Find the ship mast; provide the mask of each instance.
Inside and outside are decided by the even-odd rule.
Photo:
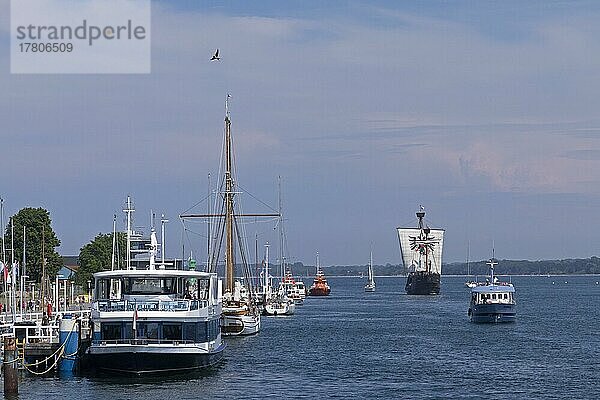
[[[421,235],[421,239],[425,242],[427,241],[429,232],[430,232],[429,228],[425,227],[423,221],[425,214],[425,212],[423,206],[421,206],[420,211],[416,213],[416,215],[419,221],[419,228],[421,232],[420,237]],[[425,252],[425,269],[427,273],[429,273],[428,250],[428,246],[426,245],[424,246]]]
[[[132,208],[130,196],[128,194],[127,199],[127,208],[123,210],[127,215],[127,257],[127,261],[126,266],[127,270],[131,270],[131,253],[130,255],[131,247],[131,237],[132,233],[131,226],[131,215],[135,210]]]
[[[226,211],[225,215],[226,231],[226,290],[233,294],[234,284],[234,250],[233,227],[234,210],[233,203],[233,187],[231,141],[231,124],[228,105],[230,94],[228,94],[226,100],[225,131],[225,146],[226,160],[225,183],[225,195]]]

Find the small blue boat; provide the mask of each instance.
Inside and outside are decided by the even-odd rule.
[[[494,266],[499,263],[493,258],[486,264],[490,266],[490,279],[483,282],[479,283],[471,289],[471,298],[468,313],[471,322],[478,323],[497,323],[514,322],[516,319],[516,304],[514,296],[515,289],[512,283],[506,282],[501,282],[494,275]]]

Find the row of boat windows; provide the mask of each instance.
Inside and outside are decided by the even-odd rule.
[[[484,302],[486,300],[504,300],[508,301],[512,300],[512,293],[482,293],[478,295],[473,295],[475,301],[475,296],[479,296],[477,300]]]
[[[115,341],[131,339],[145,339],[154,340],[177,341],[205,342],[215,340],[220,332],[220,320],[212,320],[210,321],[177,323],[179,322],[137,322],[136,327],[136,332],[134,335],[133,322],[109,322],[101,323],[100,336],[98,339],[105,341]]]
[[[158,278],[136,277],[124,277],[120,278],[101,278],[96,281],[95,291],[96,299],[101,300],[113,298],[121,298],[122,295],[178,295],[183,298],[193,298],[203,300],[208,299],[209,289],[209,279],[203,279],[178,277]]]

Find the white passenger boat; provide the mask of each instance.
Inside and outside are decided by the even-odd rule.
[[[220,319],[222,310],[222,286],[215,273],[165,268],[166,263],[157,264],[155,258],[158,246],[153,228],[149,252],[149,264],[147,269],[135,269],[128,255],[127,268],[94,273],[94,298],[91,311],[92,339],[83,355],[82,368],[119,373],[141,374],[196,370],[216,364],[222,357],[225,346],[221,337]],[[128,244],[131,230],[128,222]]]

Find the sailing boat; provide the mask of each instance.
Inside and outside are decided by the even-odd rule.
[[[224,143],[224,172],[220,186],[220,191],[223,201],[221,208],[225,213],[209,214],[193,214],[181,215],[181,218],[220,218],[219,222],[213,227],[213,237],[217,238],[218,243],[211,249],[209,271],[216,271],[222,242],[225,238],[225,291],[223,295],[223,303],[221,324],[223,335],[250,335],[258,333],[261,325],[260,312],[257,305],[251,278],[251,274],[242,240],[243,234],[238,224],[238,217],[279,217],[279,214],[243,214],[236,212],[234,200],[235,194],[234,165],[229,104],[230,95],[228,94],[226,100]],[[234,278],[236,243],[243,267],[244,283]]]
[[[367,283],[364,288],[366,293],[367,292],[374,292],[375,290],[376,285],[374,280],[373,271],[372,252],[371,250],[370,257],[368,268],[368,279]]]
[[[444,230],[440,229],[432,229],[427,226],[424,221],[425,213],[424,207],[421,206],[419,211],[416,214],[418,221],[418,228],[397,228],[404,267],[409,271],[405,288],[407,294],[414,295],[437,295],[440,291],[440,281]]]
[[[295,305],[293,301],[287,297],[286,292],[281,287],[275,293],[271,293],[271,289],[267,278],[265,278],[264,295],[264,306],[263,313],[266,315],[292,315],[295,311]],[[268,277],[269,257],[269,246],[267,242],[265,246],[265,258],[264,262],[265,268],[264,272],[266,277]]]

